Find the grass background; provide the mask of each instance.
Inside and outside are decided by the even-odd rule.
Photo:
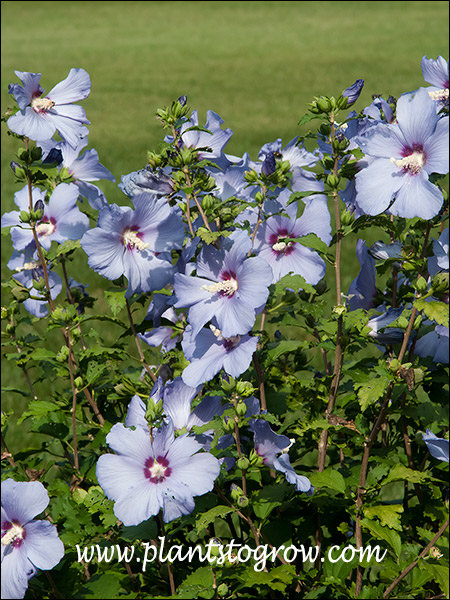
[[[366,83],[357,107],[367,106],[373,93],[396,96],[424,85],[420,65],[421,57],[448,56],[448,3],[442,1],[292,2],[266,1],[150,1],[2,2],[1,39],[1,98],[2,112],[15,104],[7,92],[9,82],[18,82],[13,70],[42,72],[41,84],[48,91],[66,76],[71,67],[82,67],[89,72],[92,82],[92,93],[83,103],[90,121],[89,147],[97,149],[102,163],[120,180],[120,176],[145,165],[147,150],[157,148],[163,133],[154,115],[157,108],[168,104],[182,94],[187,94],[189,106],[199,110],[200,124],[204,124],[208,108],[217,112],[235,133],[226,148],[227,153],[242,155],[246,150],[254,160],[262,144],[282,137],[284,144],[307,129],[300,130],[297,124],[312,96],[322,94],[338,94],[359,77]],[[13,194],[17,190],[9,167],[17,142],[6,134],[7,127],[3,123],[1,132],[2,212],[13,209]],[[359,269],[352,242],[344,249],[343,272],[343,290],[347,288]],[[108,282],[101,281],[82,264],[75,263],[80,272],[71,273],[76,279],[89,282],[91,293],[99,286],[107,287]],[[127,200],[113,183],[102,181],[101,186],[110,202],[125,204]],[[6,265],[12,251],[9,235],[2,238],[2,278],[9,275]],[[3,363],[5,385],[21,385],[7,366]]]

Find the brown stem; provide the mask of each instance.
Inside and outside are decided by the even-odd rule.
[[[383,599],[388,598],[392,591],[398,584],[418,563],[420,559],[425,557],[436,542],[440,538],[447,528],[449,524],[449,520],[448,517],[446,521],[434,537],[414,561],[403,570],[402,572],[395,580],[386,590],[383,595]]]
[[[205,226],[211,233],[212,231],[208,221],[207,217],[202,208],[201,204],[196,195],[195,192],[192,192],[192,197],[194,200],[201,216]],[[186,181],[189,187],[192,186],[187,167],[184,167],[183,171],[184,171],[186,177]],[[190,200],[191,194],[186,194],[188,205]]]
[[[260,396],[260,405],[261,411],[267,410],[267,406],[266,402],[264,382],[264,373],[259,362],[256,352],[253,357],[253,362],[255,367],[258,383],[259,392]]]
[[[343,356],[342,345],[343,321],[342,315],[338,315],[337,330],[333,377],[331,385],[328,403],[324,418],[327,418],[332,412],[336,401],[341,373]],[[339,198],[337,190],[333,190],[332,194],[333,196],[336,232],[336,244],[335,267],[337,305],[341,305],[341,274],[340,270],[341,250],[342,237],[339,210]],[[328,429],[324,429],[321,433],[318,448],[318,472],[324,471],[326,459],[328,440]],[[335,129],[334,118],[331,116],[331,128],[330,141],[332,142],[335,138]],[[334,161],[333,173],[337,179],[339,158],[336,154]]]
[[[155,374],[146,361],[141,347],[139,341],[135,328],[128,299],[126,299],[126,304],[128,316],[131,328],[137,349],[140,356],[141,362],[147,371],[153,381],[153,382],[157,382],[157,378]]]
[[[77,445],[76,422],[76,412],[77,394],[77,390],[74,381],[73,368],[72,355],[72,351],[70,341],[70,337],[68,334],[68,347],[69,351],[68,356],[68,364],[73,397],[72,410],[72,420],[73,442],[74,466],[75,470],[79,472],[78,446]]]
[[[172,597],[176,594],[176,589],[171,565],[168,561],[167,564],[169,579],[169,583]],[[160,531],[162,535],[162,537],[165,537],[165,529],[161,511],[158,514],[158,520]]]
[[[71,293],[70,289],[69,282],[64,259],[62,259],[61,262],[64,280],[65,281],[66,291],[69,302],[73,305],[75,305],[75,302]],[[78,330],[80,333],[80,338],[83,349],[85,351],[87,347],[83,338],[80,324],[78,324]]]

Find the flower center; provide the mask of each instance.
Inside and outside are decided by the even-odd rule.
[[[46,97],[36,97],[31,100],[31,106],[33,110],[37,113],[40,113],[45,112],[51,109],[55,104],[53,101]]]
[[[126,228],[122,235],[122,242],[124,246],[126,246],[127,250],[132,250],[136,248],[140,251],[145,250],[150,244],[143,242],[141,233],[139,233],[137,228]]]
[[[426,155],[421,145],[415,145],[414,143],[413,148],[405,148],[403,152],[404,156],[402,159],[398,160],[394,158],[390,159],[395,165],[402,169],[403,173],[408,173],[412,175],[418,174],[421,170],[426,162]]]
[[[225,271],[221,275],[222,281],[209,285],[204,285],[201,287],[211,293],[218,293],[222,296],[232,297],[238,289],[238,283],[236,279],[236,275],[232,272]]]
[[[162,456],[158,456],[155,460],[153,457],[148,458],[145,463],[145,467],[144,472],[146,478],[152,483],[162,483],[165,479],[171,475],[171,469],[169,466],[169,462],[166,458]]]
[[[45,216],[38,224],[36,227],[36,232],[39,237],[47,237],[55,232],[56,226],[56,222],[53,217],[49,219]]]
[[[289,255],[293,251],[295,242],[289,240],[289,232],[285,229],[279,229],[275,235],[275,233],[270,236],[269,241],[272,247],[272,249],[277,256],[285,255]]]
[[[17,273],[25,270],[33,270],[38,268],[41,266],[39,261],[35,261],[37,262],[25,262],[23,266],[24,267],[19,267],[15,269]]]
[[[2,535],[1,540],[2,546],[6,546],[11,545],[14,547],[20,547],[25,536],[25,532],[24,528],[19,525],[15,523],[8,522],[4,522],[2,525],[2,529],[7,531]]]
[[[223,341],[223,346],[227,352],[229,352],[233,350],[240,343],[241,337],[240,335],[236,335],[229,338],[224,338]]]
[[[444,102],[448,101],[449,97],[449,90],[448,88],[444,88],[439,90],[429,91],[428,93],[431,99],[436,100],[434,101]]]

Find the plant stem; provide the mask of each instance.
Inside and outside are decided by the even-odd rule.
[[[126,304],[128,316],[131,328],[137,349],[140,356],[141,362],[147,371],[153,382],[157,382],[157,377],[146,361],[141,347],[139,341],[135,328],[128,299],[126,299]]]
[[[325,419],[332,413],[337,395],[341,373],[343,356],[342,345],[343,317],[339,315],[337,323],[337,330],[333,377],[330,389],[328,404],[325,413]],[[339,198],[337,190],[333,190],[332,194],[333,196],[336,231],[336,246],[335,265],[337,305],[341,305],[341,275],[340,271],[341,249],[341,243],[342,239],[339,209]],[[328,441],[328,429],[324,429],[321,433],[318,448],[318,472],[324,471],[325,466]],[[330,142],[334,140],[336,135],[333,115],[331,115],[331,125]],[[334,160],[333,174],[338,177],[338,157],[336,154]]]

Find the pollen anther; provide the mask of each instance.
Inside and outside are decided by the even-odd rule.
[[[34,98],[31,102],[31,106],[35,112],[41,112],[50,110],[55,104],[53,101],[48,98],[36,97],[38,98]]]

